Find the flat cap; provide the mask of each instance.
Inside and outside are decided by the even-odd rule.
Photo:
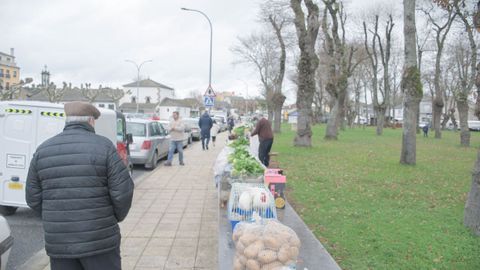
[[[100,112],[97,108],[89,103],[85,102],[75,101],[73,102],[65,103],[64,108],[66,116],[90,116],[96,118],[94,119],[98,119],[101,113]]]

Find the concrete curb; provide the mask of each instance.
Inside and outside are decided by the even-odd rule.
[[[44,248],[39,251],[22,265],[17,269],[20,270],[43,270],[47,267],[49,266],[50,260],[49,256],[46,253],[45,249]],[[136,179],[134,181],[135,186],[137,186],[143,181],[153,175],[160,166],[159,165],[156,169],[149,172],[145,173]]]

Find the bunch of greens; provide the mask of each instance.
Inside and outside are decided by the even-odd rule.
[[[238,127],[233,130],[234,134],[235,134],[240,137],[243,137],[245,134],[245,128],[244,126],[240,126]]]
[[[244,137],[240,137],[240,138],[234,141],[230,144],[231,147],[236,148],[240,146],[248,146],[249,144],[249,140],[248,140]]]
[[[229,163],[233,164],[232,176],[236,176],[257,175],[264,173],[264,169],[260,163],[252,156],[251,156],[245,146],[239,146],[235,148],[234,153],[230,154],[228,159]]]

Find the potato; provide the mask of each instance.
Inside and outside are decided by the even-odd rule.
[[[261,250],[258,254],[258,261],[263,264],[267,264],[273,262],[277,260],[277,254],[275,251],[269,250]]]
[[[278,251],[281,246],[282,243],[279,240],[272,236],[267,236],[263,238],[263,242],[266,248],[268,248],[275,251]]]
[[[236,226],[236,227],[232,235],[232,239],[234,242],[238,241],[240,237],[241,237],[243,233],[243,229],[238,229],[236,228],[240,226]]]
[[[246,266],[247,270],[260,270],[260,264],[255,260],[251,259],[247,261]]]
[[[256,240],[256,237],[253,235],[248,233],[244,233],[240,238],[239,241],[242,242],[242,243],[245,247],[248,246]]]
[[[246,267],[242,264],[241,263],[237,257],[235,257],[233,267],[234,270],[244,270],[245,268]]]
[[[274,261],[274,262],[267,264],[263,265],[260,270],[277,270],[282,269],[280,268],[284,266],[281,262],[277,261]]]
[[[256,258],[259,252],[264,249],[263,242],[259,240],[245,248],[244,253],[244,254],[248,259],[252,259]]]
[[[299,253],[299,249],[298,248],[293,246],[294,247],[290,247],[290,258],[294,260],[298,257]]]
[[[237,256],[241,264],[244,266],[246,265],[247,259],[243,254],[240,254]]]
[[[278,260],[283,263],[284,263],[292,259],[290,255],[290,248],[287,246],[285,245],[281,247],[277,255]]]
[[[243,254],[245,249],[245,245],[241,244],[243,243],[239,241],[238,243],[237,241],[236,248],[235,246],[237,252],[240,254]]]
[[[297,236],[296,234],[293,234],[290,239],[290,241],[289,241],[291,245],[297,247],[298,249],[301,245],[301,242]]]

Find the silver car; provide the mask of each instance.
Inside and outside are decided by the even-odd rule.
[[[145,168],[153,169],[157,167],[158,160],[167,156],[170,142],[170,137],[167,131],[162,124],[155,120],[141,119],[127,119],[127,133],[131,133],[133,138],[133,143],[129,146],[131,158],[133,164],[144,164]]]
[[[198,127],[199,118],[183,118],[184,123],[189,126],[189,127],[191,130],[191,134],[192,140],[200,140],[201,134],[199,126]]]

